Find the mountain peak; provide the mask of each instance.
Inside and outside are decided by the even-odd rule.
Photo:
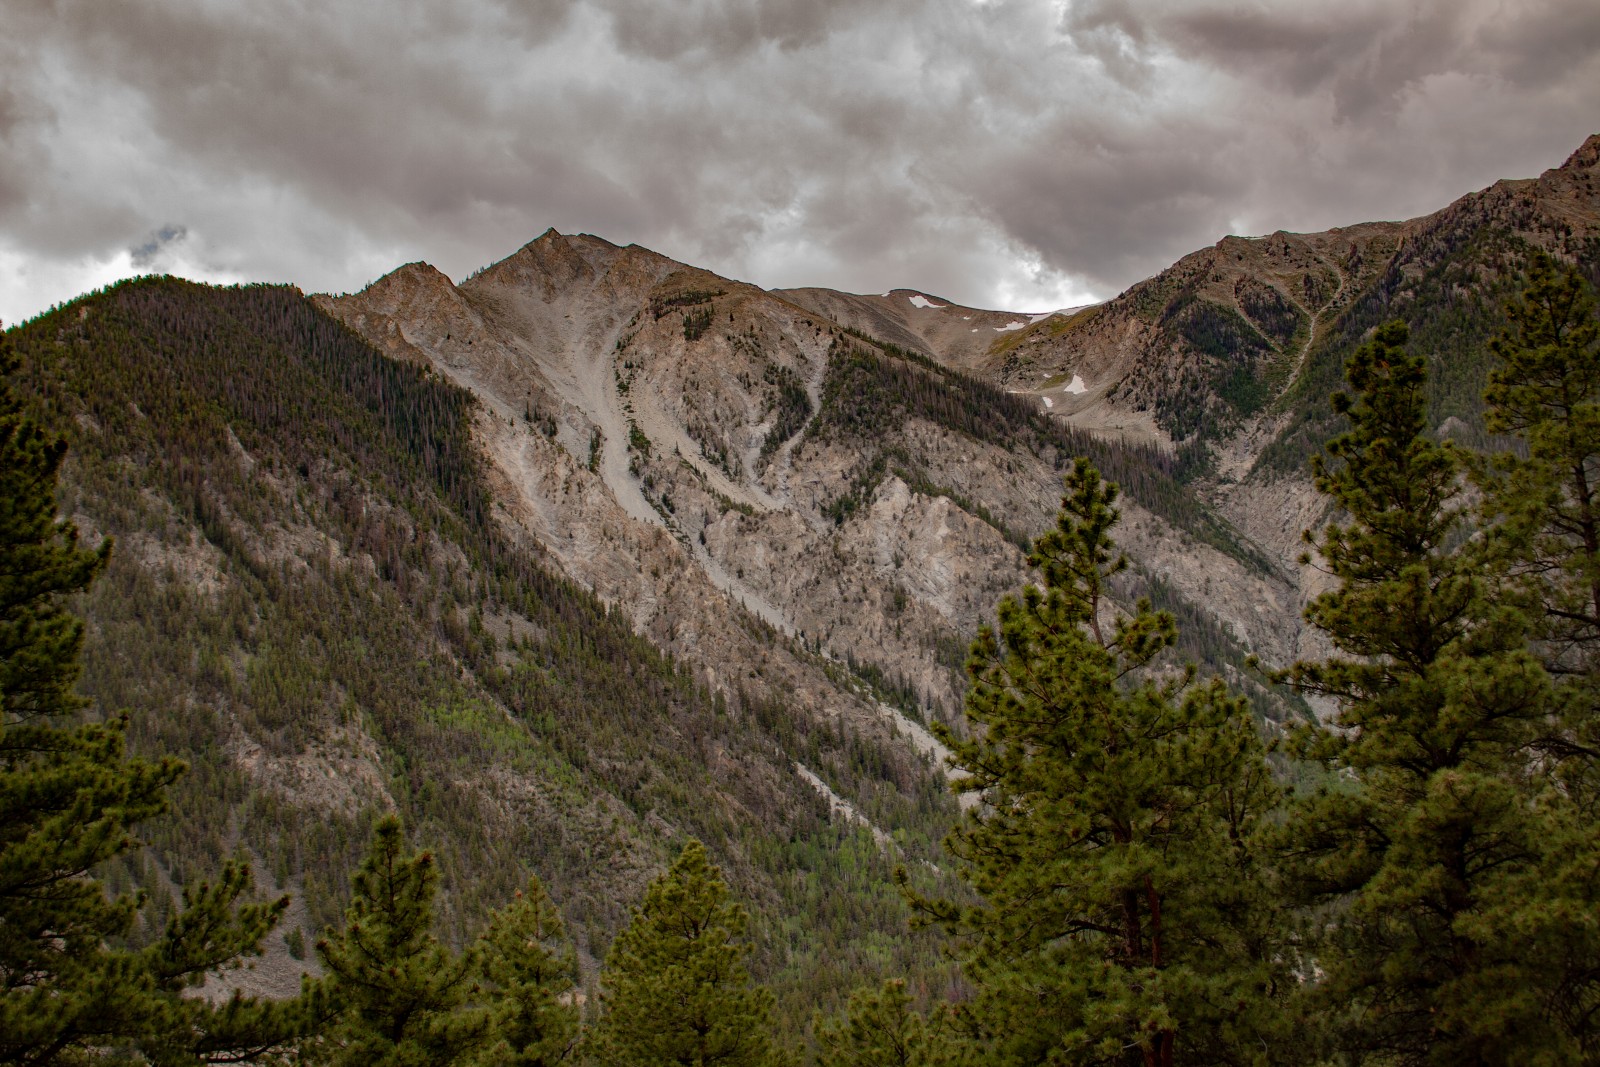
[[[459,299],[455,286],[451,279],[436,267],[424,261],[415,261],[395,268],[366,287],[365,292],[378,301],[387,305],[412,304],[420,302],[432,304],[442,300]]]
[[[1593,170],[1600,166],[1600,133],[1590,135],[1567,159],[1558,170],[1570,172],[1574,171]]]
[[[440,270],[428,262],[420,260],[405,264],[391,271],[372,284],[376,286],[399,284],[406,284],[433,287],[453,286],[453,282]]]

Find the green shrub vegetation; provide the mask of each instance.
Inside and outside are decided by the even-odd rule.
[[[714,309],[709,306],[689,311],[682,316],[682,322],[683,334],[686,341],[691,342],[697,341],[711,326],[714,316]]]
[[[1289,347],[1305,326],[1306,317],[1299,307],[1286,298],[1278,289],[1270,285],[1252,280],[1248,283],[1241,281],[1237,291],[1239,305],[1254,326],[1269,338],[1281,351]]]
[[[1533,249],[1527,239],[1501,225],[1479,225],[1472,217],[1452,212],[1426,234],[1399,249],[1376,279],[1329,323],[1319,327],[1318,338],[1302,370],[1279,403],[1288,413],[1288,423],[1258,459],[1258,469],[1268,476],[1303,470],[1325,441],[1345,429],[1344,417],[1329,408],[1326,398],[1340,387],[1348,358],[1381,324],[1395,319],[1408,324],[1410,349],[1433,362],[1427,384],[1427,422],[1434,429],[1453,417],[1457,422],[1451,436],[1462,444],[1499,451],[1516,446],[1513,441],[1490,437],[1484,423],[1483,393],[1492,358],[1487,345],[1498,329],[1502,306],[1520,289],[1522,267]]]
[[[1154,411],[1158,422],[1177,440],[1182,441],[1202,432],[1208,426],[1206,397],[1198,390],[1207,390],[1224,400],[1235,417],[1249,416],[1262,408],[1270,398],[1268,387],[1260,372],[1262,363],[1274,354],[1274,346],[1246,319],[1230,307],[1225,307],[1186,293],[1166,305],[1158,324],[1180,337],[1201,357],[1198,374],[1188,376],[1184,388],[1164,391],[1158,396]]]
[[[653,318],[658,320],[674,309],[711,303],[715,298],[725,295],[724,290],[712,290],[690,289],[672,294],[653,297],[648,306]]]

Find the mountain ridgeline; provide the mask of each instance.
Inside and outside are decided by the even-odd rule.
[[[1528,254],[1542,250],[1600,280],[1600,136],[1541,178],[1500,183],[1423,219],[1218,242],[1099,307],[1035,316],[970,309],[908,289],[867,297],[816,289],[764,291],[637,248],[551,231],[458,285],[426,264],[410,264],[347,296],[141,278],[87,296],[7,332],[30,403],[69,442],[61,508],[90,542],[114,538],[108,571],[74,606],[89,624],[81,689],[99,714],[129,713],[131,748],[186,759],[169,815],[140,826],[146,848],[105,875],[114,887],[181,884],[241,850],[295,903],[255,982],[286,981],[315,962],[294,946],[337,922],[377,818],[392,811],[438,859],[441,932],[459,943],[536,872],[560,908],[588,988],[645,887],[690,838],[702,841],[751,917],[751,974],[771,987],[788,1033],[865,981],[915,974],[919,995],[956,980],[934,937],[909,935],[897,868],[928,898],[960,893],[942,841],[958,815],[934,726],[963,739],[967,649],[999,599],[1030,581],[1027,553],[1056,520],[1063,477],[1083,455],[1123,490],[1116,540],[1131,562],[1107,590],[1127,610],[1146,597],[1179,620],[1177,641],[1155,670],[1191,660],[1244,695],[1267,733],[1313,709],[1260,672],[1328,651],[1301,613],[1329,579],[1298,561],[1301,531],[1327,518],[1306,464],[1347,423],[1328,408],[1349,356],[1386,320],[1407,321],[1413,350],[1429,358],[1428,429],[1473,445],[1489,441],[1481,398],[1504,302],[1522,289]]]
[[[1562,166],[1533,179],[1502,181],[1428,216],[1404,222],[1365,223],[1314,234],[1277,233],[1253,238],[1229,236],[1087,313],[1045,320],[991,348],[986,369],[1008,383],[1021,385],[1077,373],[1087,388],[1059,406],[1084,421],[1143,417],[1148,430],[1175,444],[1202,442],[1222,453],[1226,470],[1268,478],[1303,475],[1307,459],[1338,429],[1325,398],[1341,385],[1346,358],[1382,321],[1405,320],[1415,345],[1439,364],[1430,386],[1430,416],[1468,444],[1483,444],[1482,392],[1488,365],[1487,344],[1500,320],[1498,310],[1523,285],[1522,271],[1531,253],[1543,250],[1580,266],[1593,282],[1600,271],[1600,139],[1591,136]]]

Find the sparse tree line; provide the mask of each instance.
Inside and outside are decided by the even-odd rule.
[[[1243,697],[1172,662],[1176,623],[1144,602],[1120,609],[1107,594],[1126,563],[1115,547],[1118,489],[1081,458],[1068,475],[1058,524],[1031,544],[1038,582],[1004,601],[969,653],[968,737],[944,733],[974,804],[946,843],[970,891],[954,899],[903,888],[921,922],[944,930],[965,972],[959,994],[928,1005],[895,980],[856,993],[838,1015],[817,1018],[805,1048],[779,1046],[770,996],[746,975],[747,921],[702,846],[692,840],[650,889],[605,957],[597,1003],[584,1003],[557,912],[536,880],[460,952],[432,935],[437,874],[429,854],[410,852],[397,819],[379,821],[343,922],[316,945],[326,973],[292,1001],[184,997],[204,975],[258,949],[287,903],[249,904],[249,873],[239,864],[192,888],[162,933],[135,939],[139,900],[109,897],[89,874],[133,845],[128,828],[160,812],[179,763],[123,756],[120,723],[81,721],[73,692],[83,627],[61,604],[103,568],[106,551],[81,549],[53,503],[62,447],[6,396],[0,416],[0,1063],[119,1062],[778,1064],[810,1060],[822,1065],[1555,1064],[1600,1062],[1600,341],[1593,297],[1575,272],[1539,258],[1500,338],[1485,400],[1489,429],[1520,444],[1489,456],[1437,440],[1426,423],[1426,368],[1397,323],[1381,327],[1352,357],[1334,407],[1348,424],[1313,467],[1339,518],[1308,542],[1332,584],[1306,611],[1337,652],[1276,673],[1276,681],[1331,699],[1338,713],[1264,741]],[[1324,770],[1318,785],[1288,790],[1270,763],[1273,754]]]

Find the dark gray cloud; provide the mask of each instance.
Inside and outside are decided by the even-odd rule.
[[[425,258],[457,277],[508,253],[549,226],[597,233],[766,285],[821,284],[866,291],[914,285],[972,304],[1037,307],[1111,293],[1227,233],[1309,228],[1427,212],[1474,188],[1555,165],[1596,126],[1593,85],[1600,84],[1600,11],[1591,0],[870,0],[381,0],[354,6],[295,0],[0,0],[0,316],[15,319],[123,273],[162,268],[206,278],[291,280],[308,288],[356,288],[400,262]]]
[[[807,0],[802,4],[787,0],[682,0],[666,4],[655,0],[602,0],[601,6],[611,16],[613,37],[623,54],[670,62],[697,55],[723,61],[769,47],[789,51],[821,45],[833,32],[847,32],[850,23],[872,8],[850,0]]]
[[[181,241],[187,234],[186,227],[174,224],[168,224],[155,231],[144,241],[128,250],[131,264],[135,267],[145,271],[157,265],[158,259],[174,242]]]

